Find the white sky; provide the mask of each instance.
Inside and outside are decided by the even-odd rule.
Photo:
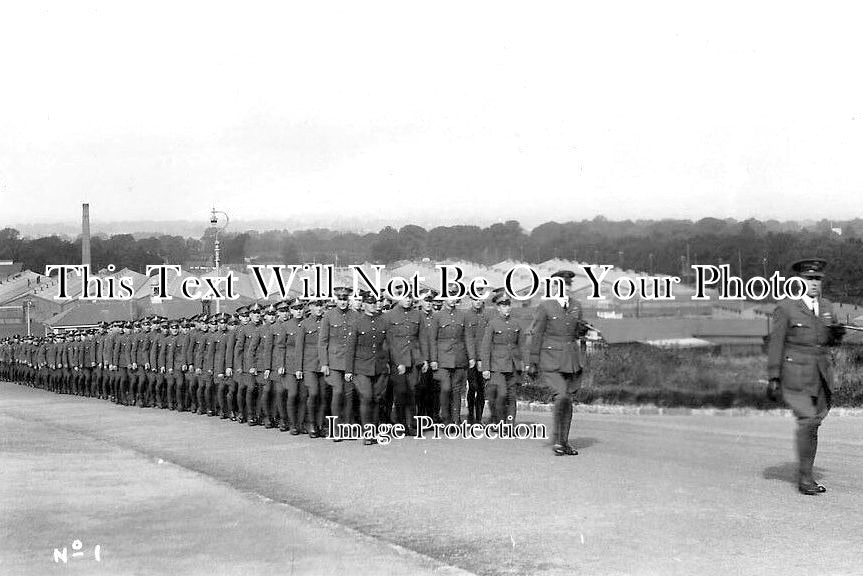
[[[605,216],[611,218],[716,217],[802,219],[862,217],[860,194],[863,189],[863,36],[857,4],[722,2],[711,3],[615,2],[318,2],[276,3],[76,2],[8,2],[0,12],[0,224],[79,219],[81,201],[88,201],[101,220],[206,219],[211,204],[239,219],[322,214],[335,210],[393,218],[396,225],[439,214],[442,225],[455,214],[483,221],[514,218],[528,224]]]

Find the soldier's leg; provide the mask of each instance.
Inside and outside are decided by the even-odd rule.
[[[176,389],[177,375],[181,372],[177,371],[167,372],[165,374],[165,393],[168,407],[171,411],[176,409]]]
[[[202,412],[207,414],[208,417],[216,416],[215,397],[215,393],[214,389],[215,385],[215,376],[212,374],[206,374],[205,381],[202,394],[201,392],[202,399],[199,403]]]
[[[452,415],[451,411],[452,405],[451,399],[452,385],[452,379],[453,373],[450,369],[442,368],[435,373],[440,384],[439,401],[440,411],[439,413],[440,419],[444,424],[448,424],[452,422]],[[433,417],[438,416],[438,413],[426,414]],[[429,383],[432,393],[434,389],[430,381]],[[428,408],[431,412],[432,405]]]
[[[346,416],[346,409],[348,405],[346,391],[346,384],[343,371],[331,369],[329,376],[326,377],[326,382],[332,391],[331,411],[331,415],[338,418],[337,423],[346,423],[350,421]]]
[[[796,443],[798,458],[798,483],[803,484],[815,484],[813,471],[818,441],[818,429],[830,410],[830,406],[825,388],[822,385],[818,396],[807,396],[801,403],[796,403],[793,407],[797,420]],[[811,406],[806,404],[811,402]]]
[[[506,391],[507,388],[506,383],[507,374],[499,372],[491,372],[491,378],[487,385],[488,396],[492,413],[493,422],[504,421],[506,417],[506,404],[507,400]]]
[[[284,431],[290,429],[292,433],[295,429],[299,435],[300,431],[299,418],[299,398],[300,386],[298,378],[292,374],[285,374],[284,376],[280,376],[274,387],[275,404],[278,411],[279,421],[279,430]]]
[[[357,393],[359,397],[360,405],[360,423],[363,425],[375,423],[375,416],[373,415],[377,410],[373,393],[373,384],[372,380],[368,375],[356,374],[354,377],[354,382]]]
[[[404,409],[406,420],[406,427],[410,435],[416,435],[416,424],[415,420],[416,410],[416,403],[415,396],[417,383],[421,372],[419,368],[410,368],[405,375],[405,393],[403,397],[404,405]]]
[[[300,405],[300,394],[301,388],[304,388],[294,374],[286,374],[280,379],[279,388],[276,393],[279,411],[280,425],[280,430],[286,430],[290,426],[292,435],[298,435],[301,430],[302,419],[303,412]]]
[[[260,423],[256,417],[256,408],[255,399],[257,395],[256,385],[257,379],[256,375],[248,374],[246,382],[245,397],[246,411],[249,425],[256,425]]]
[[[467,373],[468,383],[467,395],[468,419],[469,424],[477,422],[481,422],[482,408],[482,404],[477,405],[478,399],[478,389],[481,382],[477,382],[482,378],[475,365],[473,368],[469,368]]]
[[[238,380],[238,385],[236,393],[237,411],[237,420],[239,423],[243,423],[247,422],[248,416],[246,412],[246,389],[250,375],[244,373],[239,375]],[[251,376],[251,377],[253,381],[253,376]]]
[[[185,391],[187,376],[182,370],[175,370],[174,374],[175,384],[175,395],[176,409],[179,413],[186,409],[185,395]]]
[[[392,418],[393,400],[393,387],[394,389],[392,378],[388,375],[381,376],[384,380],[383,384],[384,388],[380,404],[380,411],[378,419],[379,422],[394,423],[394,419]]]
[[[215,399],[212,408],[214,410],[214,414],[218,415],[221,419],[227,419],[229,415],[225,398],[228,388],[228,378],[224,377],[214,376],[214,389]]]
[[[542,376],[543,384],[552,391],[553,417],[551,441],[554,446],[561,446],[565,443],[568,436],[562,432],[563,423],[566,417],[566,406],[571,404],[566,382],[564,377],[561,373],[554,371],[543,371]]]
[[[506,381],[507,400],[506,407],[506,416],[509,423],[514,425],[516,421],[517,405],[517,389],[520,376],[520,373],[516,372],[507,374]]]
[[[270,416],[270,395],[272,391],[272,380],[268,378],[265,379],[261,373],[256,379],[256,383],[259,393],[256,413],[259,422],[264,424],[266,428],[274,428]]]
[[[453,423],[457,424],[461,424],[461,407],[465,389],[466,381],[466,372],[464,368],[456,368],[451,373],[451,384],[450,399],[451,403],[450,412],[450,417]]]
[[[236,375],[232,375],[228,380],[225,401],[228,413],[232,420],[236,421],[238,417],[238,409],[236,403],[238,395],[238,383],[239,379]]]
[[[321,410],[322,401],[319,380],[315,372],[304,372],[302,380],[308,391],[307,410],[307,417],[310,427],[310,436],[314,437],[318,437],[322,426],[323,414]]]

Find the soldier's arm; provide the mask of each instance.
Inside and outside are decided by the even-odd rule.
[[[768,347],[768,380],[781,378],[781,372],[788,321],[788,314],[781,305],[777,305],[772,318],[772,326],[769,338]]]
[[[346,341],[345,358],[345,373],[354,373],[355,356],[358,334],[358,322],[355,321],[350,324],[349,330]]]
[[[470,329],[466,316],[464,322],[464,337],[466,345],[468,357],[469,361],[475,361],[477,358],[477,352],[475,339],[471,337]]]
[[[490,370],[491,366],[491,352],[493,336],[493,331],[492,324],[488,323],[485,329],[480,347],[480,359],[485,370]]]
[[[329,333],[329,322],[328,315],[325,314],[321,322],[318,337],[318,355],[321,366],[328,366],[328,355]]]
[[[296,367],[297,371],[302,372],[303,370],[303,366],[304,350],[306,333],[302,322],[300,322],[298,332],[297,330],[295,349],[294,351],[296,356]]]
[[[534,319],[529,330],[528,345],[529,355],[526,361],[532,364],[537,364],[539,360],[539,354],[547,324],[547,313],[544,306],[540,305],[537,309]]]
[[[420,352],[422,362],[428,362],[430,356],[429,343],[431,336],[429,328],[426,327],[426,323],[420,317],[418,338],[419,342]]]
[[[422,356],[432,362],[437,362],[439,349],[438,342],[439,324],[439,320],[436,314],[432,316],[432,317],[427,330],[427,336],[428,348],[427,355],[425,354]],[[423,321],[420,325],[421,335],[423,329],[427,324]]]

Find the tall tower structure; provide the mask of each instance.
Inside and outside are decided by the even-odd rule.
[[[90,237],[89,203],[84,203],[82,207],[83,210],[82,215],[82,265],[89,266],[91,265]]]

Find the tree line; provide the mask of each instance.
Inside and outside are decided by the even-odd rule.
[[[787,272],[787,264],[800,257],[819,256],[831,261],[824,289],[828,296],[844,302],[863,303],[863,219],[837,223],[824,220],[807,226],[786,222],[730,219],[611,221],[600,216],[589,220],[562,223],[546,222],[527,233],[515,219],[485,227],[465,225],[425,228],[418,226],[386,227],[376,233],[362,234],[325,229],[221,232],[219,236],[221,264],[239,266],[250,262],[288,264],[309,262],[343,265],[370,262],[388,264],[404,259],[463,260],[489,265],[506,259],[534,263],[556,258],[598,264],[612,264],[625,269],[686,277],[692,264],[728,264],[733,272],[743,277],[770,276],[774,271]],[[91,261],[96,270],[111,264],[142,272],[148,264],[168,263],[211,268],[216,230],[212,227],[200,238],[163,235],[137,238],[131,235],[95,236],[91,239]],[[0,258],[23,262],[25,269],[43,272],[46,264],[80,263],[81,240],[54,236],[24,239],[16,229],[0,229]]]

